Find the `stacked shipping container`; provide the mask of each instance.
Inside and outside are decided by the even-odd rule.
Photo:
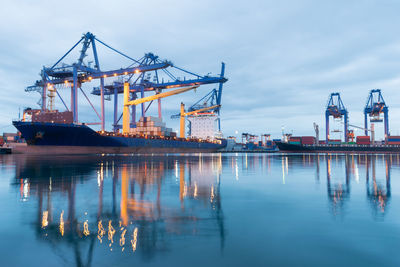
[[[176,133],[172,131],[172,129],[171,128],[167,128],[165,123],[163,123],[161,119],[157,117],[152,117],[148,116],[150,117],[143,117],[137,122],[136,127],[137,128],[131,128],[131,133],[136,134],[148,135],[157,136],[167,136],[176,137]]]
[[[292,144],[300,145],[301,143],[301,137],[297,137],[291,136],[289,140],[289,143]]]
[[[400,145],[400,136],[388,136],[387,140],[387,144],[390,145]]]
[[[356,139],[356,144],[359,145],[370,145],[371,143],[370,137],[368,136],[357,136]]]
[[[328,144],[333,145],[340,145],[341,143],[341,139],[330,139],[329,141],[328,139]]]
[[[35,113],[32,113],[32,122],[45,122],[60,123],[64,123],[69,124],[73,123],[73,114],[71,111],[59,112],[56,110],[54,111],[48,112],[44,112],[40,111]]]
[[[315,143],[316,139],[314,136],[302,136],[301,139],[301,144],[304,145],[314,145],[316,142]]]

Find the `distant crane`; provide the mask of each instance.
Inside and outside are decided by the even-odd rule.
[[[319,142],[319,125],[314,122],[313,124],[316,136],[316,143],[318,146]]]
[[[252,142],[256,142],[256,141],[258,137],[258,136],[253,134],[247,133],[242,133],[242,143],[244,143],[244,138],[246,141],[246,143]]]
[[[380,118],[380,114],[384,112],[384,127],[385,141],[388,136],[389,136],[388,113],[388,108],[382,96],[381,91],[380,89],[374,89],[369,92],[369,94],[366,105],[364,109],[364,121],[365,135],[368,135],[368,114],[371,118],[370,121],[373,122],[382,122],[382,119]]]
[[[326,119],[326,142],[330,141],[329,140],[329,117],[331,116],[334,118],[340,118],[344,117],[344,132],[345,142],[348,142],[348,112],[344,105],[342,101],[339,93],[331,93],[328,102],[326,109],[325,115]]]
[[[271,135],[269,134],[261,134],[260,137],[261,135],[261,139],[262,145],[266,146],[268,141],[271,141]]]

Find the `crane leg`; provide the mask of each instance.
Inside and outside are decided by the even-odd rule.
[[[388,116],[388,112],[387,109],[384,113],[384,124],[385,138],[385,142],[386,140],[389,135],[389,127],[388,123],[389,125]]]
[[[124,98],[123,117],[123,134],[128,134],[130,130],[130,118],[129,109],[129,105],[127,104],[129,100],[129,83],[125,82],[124,85]]]
[[[118,128],[117,124],[118,120],[118,89],[115,88],[114,91],[114,122],[113,127],[114,125],[113,129],[116,134],[118,132]]]
[[[180,136],[181,138],[185,138],[185,123],[184,108],[184,104],[182,103],[181,102],[180,118]]]
[[[328,143],[329,139],[329,116],[330,115],[326,114],[326,143]]]

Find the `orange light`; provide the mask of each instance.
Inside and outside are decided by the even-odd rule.
[[[136,74],[140,72],[139,71],[137,68],[134,72],[135,72]]]
[[[103,75],[104,78],[108,77],[106,76],[108,75]]]
[[[128,73],[129,72],[124,72],[124,75],[127,75]]]
[[[114,76],[117,76],[116,72],[115,74],[114,72]]]
[[[90,75],[88,79],[91,80],[92,80],[92,77]]]

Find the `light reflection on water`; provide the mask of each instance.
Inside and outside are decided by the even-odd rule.
[[[150,265],[277,265],[311,265],[320,266],[328,264],[395,265],[400,262],[391,243],[400,241],[398,188],[400,160],[399,155],[333,155],[211,154],[188,155],[64,156],[38,158],[20,155],[8,155],[0,157],[0,183],[1,195],[3,219],[0,223],[1,234],[0,249],[10,255],[2,265],[44,265],[66,265],[89,266],[143,263]],[[19,247],[22,242],[27,259],[22,258],[10,247]],[[393,195],[391,188],[397,189]],[[371,242],[367,248],[365,241]]]

